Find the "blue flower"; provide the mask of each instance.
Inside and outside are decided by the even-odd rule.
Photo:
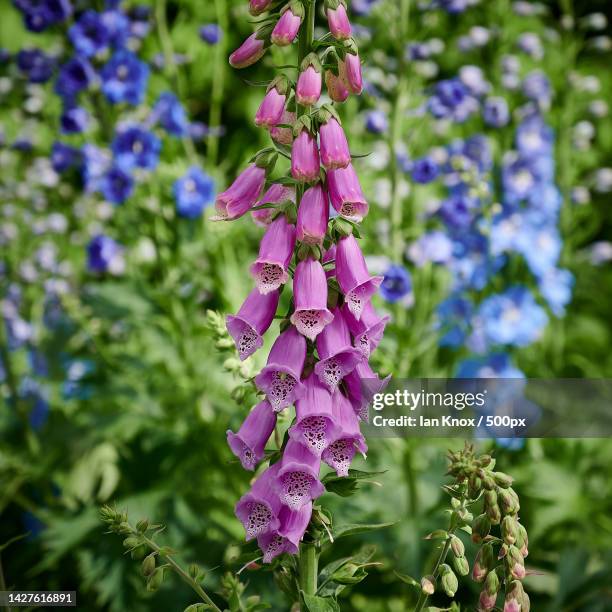
[[[87,247],[87,264],[88,268],[91,272],[100,273],[106,272],[112,269],[115,262],[122,257],[122,247],[113,239],[104,235],[96,235],[90,242]]]
[[[424,157],[414,161],[412,165],[412,170],[411,174],[414,181],[418,183],[425,184],[435,180],[439,173],[439,168],[436,162],[430,157]]]
[[[412,301],[412,282],[410,274],[404,267],[397,265],[391,265],[386,271],[382,282],[380,286],[380,295],[387,301],[393,303],[403,300],[407,305],[411,305]]]
[[[71,100],[80,92],[88,88],[95,78],[95,73],[93,68],[87,60],[78,56],[75,56],[60,67],[59,73],[55,85],[55,92],[66,100]]]
[[[136,5],[129,10],[129,22],[130,34],[136,38],[144,38],[148,33],[150,29],[150,20],[151,8],[144,5]]]
[[[532,161],[509,153],[504,160],[502,170],[502,184],[504,195],[504,201],[508,204],[515,204],[527,198],[536,185],[537,179],[534,173],[534,166]]]
[[[492,97],[485,100],[483,108],[483,119],[486,124],[492,127],[502,127],[508,124],[510,118],[510,114],[507,102],[504,97]]]
[[[428,109],[435,118],[448,118],[458,123],[462,123],[472,114],[477,110],[478,106],[477,100],[471,96],[467,89],[460,79],[454,78],[440,81],[435,85],[433,94],[428,101]]]
[[[129,19],[122,11],[116,10],[107,10],[101,14],[101,19],[108,33],[109,41],[110,45],[117,49],[121,48],[127,43],[131,30],[131,24]]]
[[[388,119],[386,114],[381,110],[376,109],[371,111],[367,113],[366,118],[366,129],[370,132],[374,134],[381,134],[387,131],[388,127]]]
[[[47,81],[51,78],[55,67],[55,63],[54,59],[39,49],[24,49],[19,51],[16,57],[16,62],[19,69],[27,78],[31,83],[43,83]]]
[[[26,28],[33,32],[40,32],[52,25],[62,22],[71,14],[72,10],[69,0],[13,0],[13,3],[16,7],[23,15]]]
[[[113,166],[103,175],[100,185],[100,190],[106,200],[114,204],[122,204],[132,193],[134,186],[134,182],[130,174],[126,172],[118,166]]]
[[[440,303],[437,309],[437,313],[439,320],[438,327],[444,333],[439,341],[440,346],[458,347],[464,343],[469,327],[470,320],[473,310],[473,305],[468,299],[456,293]]]
[[[70,146],[58,141],[57,141],[52,144],[51,159],[52,166],[57,173],[62,173],[72,168],[78,167],[82,161],[82,154],[80,150],[74,147]]]
[[[85,190],[88,193],[99,191],[103,176],[111,165],[111,157],[108,152],[92,144],[85,144],[82,149],[83,158],[84,162],[82,172],[83,179]]]
[[[61,133],[66,134],[82,133],[88,128],[90,116],[86,109],[75,106],[73,107],[69,107],[64,110],[60,118],[60,129]]]
[[[213,203],[215,198],[215,188],[213,179],[197,167],[191,167],[188,171],[186,175],[179,179],[174,184],[173,189],[177,212],[179,216],[191,219],[197,218],[205,208]]]
[[[468,159],[477,164],[479,172],[484,172],[490,170],[493,164],[492,150],[490,140],[485,136],[481,134],[477,134],[465,140],[461,146],[461,151]]]
[[[125,102],[134,105],[139,104],[144,96],[149,74],[149,67],[131,52],[126,50],[118,50],[101,70],[102,81],[102,92],[111,103]]]
[[[535,70],[526,75],[522,84],[522,90],[525,96],[541,104],[545,105],[549,103],[552,94],[550,81],[544,72],[539,70]]]
[[[565,308],[571,300],[573,287],[575,281],[574,277],[568,270],[553,268],[540,277],[538,282],[539,290],[555,316],[560,317],[565,314]]]
[[[165,92],[159,95],[152,112],[151,120],[154,124],[158,124],[171,135],[181,137],[187,134],[189,127],[189,123],[184,108],[176,96],[170,92]]]
[[[477,201],[465,195],[453,195],[443,201],[439,209],[438,213],[448,227],[452,229],[465,229],[470,225],[473,219],[473,213],[477,206]]]
[[[112,144],[112,148],[116,164],[124,170],[128,170],[134,167],[144,168],[151,170],[157,166],[161,147],[161,142],[155,134],[138,125],[130,125],[118,132]]]
[[[220,41],[222,34],[222,30],[217,24],[211,23],[210,24],[206,24],[201,27],[199,32],[201,39],[210,45],[215,45]]]
[[[516,146],[521,156],[531,158],[538,156],[548,156],[552,155],[554,136],[552,129],[545,124],[542,118],[539,114],[529,116],[522,121],[517,128],[515,134],[515,138]]]
[[[501,294],[492,295],[483,301],[478,310],[478,316],[481,321],[485,337],[490,344],[498,344],[520,346],[526,346],[537,340],[541,335],[548,319],[546,313],[542,307],[537,304],[532,294],[527,288],[520,286],[513,286]]]
[[[110,40],[110,34],[100,14],[92,10],[87,10],[79,17],[78,21],[71,26],[68,32],[68,36],[77,53],[89,57],[93,56],[107,48]]]
[[[352,0],[351,5],[351,11],[356,15],[361,16],[365,16],[369,15],[373,8],[378,2],[380,0]]]
[[[458,14],[463,12],[467,9],[468,5],[468,0],[438,0],[437,4],[441,8],[450,14]]]
[[[421,235],[417,241],[409,247],[409,254],[410,258],[416,265],[420,267],[429,262],[440,264],[446,263],[451,259],[453,252],[453,244],[449,237],[444,233],[436,230]]]
[[[459,364],[456,378],[498,378],[525,379],[525,374],[513,365],[509,355],[504,353],[495,353],[482,357],[466,359]]]

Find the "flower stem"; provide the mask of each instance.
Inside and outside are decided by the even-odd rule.
[[[299,585],[304,594],[309,595],[315,595],[317,591],[318,563],[318,555],[315,543],[311,542],[303,542],[300,546],[299,563]],[[302,609],[306,612],[307,609],[301,604]]]
[[[449,534],[445,542],[445,544],[437,561],[432,572],[432,575],[435,576],[440,566],[445,562],[448,552],[450,548],[451,540],[451,536],[455,529],[449,530]],[[421,591],[414,612],[420,612],[424,607],[429,597],[430,596]]]

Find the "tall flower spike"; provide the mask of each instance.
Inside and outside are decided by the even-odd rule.
[[[236,179],[228,189],[217,196],[215,205],[218,215],[213,220],[232,220],[238,218],[247,212],[252,208],[259,197],[264,186],[266,175],[266,168],[253,163],[248,166]]]
[[[364,257],[354,236],[351,234],[337,241],[336,252],[336,277],[343,293],[349,309],[356,319],[360,319],[364,308],[376,291],[384,277],[371,277],[368,272]]]
[[[289,89],[289,83],[286,77],[282,76],[275,78],[267,89],[267,92],[259,107],[255,117],[255,125],[269,128],[273,127],[280,123],[283,115]]]
[[[351,26],[347,14],[345,3],[340,0],[326,0],[325,7],[329,28],[332,35],[338,40],[344,40],[350,38],[352,34]]]
[[[343,304],[342,311],[350,331],[354,339],[354,346],[363,352],[364,358],[368,359],[379,343],[382,338],[385,327],[390,318],[388,315],[379,317],[371,303],[367,303],[362,312],[361,318],[358,321],[351,312],[347,304]]]
[[[290,439],[285,447],[276,483],[278,487],[278,493],[282,503],[296,510],[322,495],[326,491],[319,478],[321,459],[304,445],[297,441]]]
[[[297,35],[302,21],[304,17],[304,8],[302,4],[299,0],[294,0],[281,11],[280,18],[274,27],[271,34],[271,41],[278,46],[286,46],[291,44]]]
[[[282,507],[279,514],[279,527],[275,531],[264,534],[258,537],[258,544],[263,553],[263,563],[269,563],[276,557],[283,553],[298,554],[299,543],[303,537],[312,515],[312,503],[308,503],[297,510],[293,510],[287,506]]]
[[[351,345],[351,340],[348,326],[339,308],[333,310],[334,317],[331,323],[325,327],[316,339],[316,343],[319,359],[314,370],[322,383],[326,385],[332,393],[336,390],[341,380],[352,371],[363,358],[362,352]]]
[[[319,154],[316,139],[307,129],[302,128],[293,143],[291,158],[291,170],[293,178],[301,182],[314,182],[319,178],[320,168]]]
[[[295,226],[287,221],[287,217],[281,213],[269,226],[261,241],[258,259],[251,265],[250,272],[256,281],[257,287],[261,293],[265,294],[280,288],[288,279],[287,267],[292,257],[296,236]]]
[[[327,176],[327,183],[331,202],[336,211],[342,216],[355,221],[359,222],[368,214],[368,204],[364,196],[358,179],[352,164],[349,163],[345,168],[340,168],[328,171]]]
[[[258,206],[266,204],[278,204],[287,201],[291,201],[295,202],[295,191],[293,187],[287,186],[281,184],[274,183],[270,187],[256,204]],[[251,216],[256,224],[262,226],[267,226],[272,222],[272,218],[277,211],[275,208],[263,208],[251,211]]]
[[[230,55],[229,62],[232,67],[240,69],[250,66],[258,61],[266,53],[266,43],[264,34],[262,30],[255,32],[244,41],[241,46]]]
[[[311,106],[319,100],[321,94],[322,84],[322,67],[317,55],[315,53],[311,53],[302,61],[301,68],[296,87],[296,100],[299,105],[306,106]]]
[[[277,415],[268,401],[264,400],[255,406],[247,416],[238,432],[234,434],[231,430],[227,430],[227,441],[233,453],[240,461],[244,469],[252,471],[264,456],[264,448],[275,427]]]
[[[300,333],[313,341],[326,325],[332,321],[333,315],[327,308],[327,281],[325,273],[319,261],[310,258],[299,263],[296,268],[293,285],[295,310],[290,319]]]
[[[332,169],[345,168],[351,163],[351,156],[347,140],[344,131],[336,117],[324,110],[318,116],[324,116],[326,120],[321,123],[319,135],[320,135],[320,151],[321,161],[324,167],[329,170]]]
[[[306,341],[302,335],[298,333],[295,327],[291,326],[275,340],[269,355],[267,364],[255,379],[255,383],[259,389],[265,393],[274,410],[279,411],[292,404],[297,399],[303,396],[305,388],[301,381],[302,373],[306,356]]]
[[[241,360],[246,359],[263,345],[263,335],[271,325],[277,309],[279,300],[279,290],[262,295],[256,287],[251,292],[236,315],[227,315],[226,326],[236,345]]]
[[[289,430],[290,438],[301,443],[315,454],[319,456],[335,438],[337,430],[333,415],[332,402],[332,397],[327,389],[313,372],[304,382],[306,389],[305,395],[296,402],[296,422]]]
[[[297,217],[297,239],[306,244],[317,245],[322,246],[326,234],[329,217],[329,207],[328,196],[322,185],[319,183],[306,190],[301,199]]]
[[[281,464],[277,463],[268,468],[259,476],[252,486],[251,490],[242,497],[236,505],[235,510],[236,515],[243,524],[246,532],[246,540],[248,541],[261,535],[278,529],[280,525],[279,514],[282,508],[282,504],[276,492],[275,481]]]
[[[335,439],[325,450],[322,455],[322,460],[335,470],[338,476],[347,476],[350,465],[357,450],[365,455],[367,451],[367,446],[364,438],[360,431],[358,418],[349,400],[338,391],[333,397],[333,412],[338,431]]]

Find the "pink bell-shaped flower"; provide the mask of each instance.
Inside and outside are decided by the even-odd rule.
[[[296,37],[300,27],[304,14],[304,8],[301,2],[294,0],[281,11],[280,17],[273,29],[271,35],[271,42],[278,46],[286,46],[292,43]]]
[[[278,516],[279,520],[279,526],[276,530],[265,533],[258,537],[258,544],[263,553],[263,563],[270,563],[276,557],[284,553],[296,555],[299,549],[299,543],[302,539],[310,521],[312,514],[312,504],[311,502],[294,511],[289,506],[282,506]]]
[[[296,87],[296,100],[299,105],[306,106],[311,106],[319,100],[321,94],[322,84],[322,69],[320,61],[315,53],[311,53],[302,61],[301,68]]]
[[[277,480],[278,493],[282,503],[295,510],[307,504],[324,493],[325,489],[319,479],[319,474],[321,459],[305,446],[296,440],[290,439],[285,447]]]
[[[259,107],[255,117],[255,124],[262,127],[270,128],[280,123],[285,109],[289,87],[289,83],[286,77],[277,77],[270,85],[267,89],[267,92]]]
[[[368,213],[368,204],[363,193],[356,173],[351,163],[344,168],[339,168],[327,171],[327,184],[331,202],[336,211],[342,216],[352,220],[360,222]]]
[[[297,221],[297,239],[302,243],[322,246],[327,229],[329,217],[329,205],[327,193],[321,184],[318,183],[305,191],[301,199],[298,210]]]
[[[351,161],[351,156],[347,140],[344,131],[341,126],[336,117],[330,114],[326,122],[321,124],[319,133],[320,139],[320,151],[321,161],[324,167],[329,170],[347,167]]]
[[[259,33],[255,32],[244,41],[243,44],[230,55],[229,61],[232,67],[240,69],[250,66],[255,63],[265,54],[266,50],[265,40],[258,37]]]
[[[348,17],[345,4],[340,0],[326,0],[325,5],[325,9],[327,17],[329,30],[335,39],[340,40],[344,40],[350,38],[352,34],[351,26]]]
[[[291,158],[291,171],[293,178],[301,182],[314,182],[319,178],[320,172],[320,165],[319,154],[316,139],[307,129],[302,129],[293,142]]]

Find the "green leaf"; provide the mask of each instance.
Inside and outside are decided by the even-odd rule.
[[[322,482],[326,488],[327,492],[333,493],[342,497],[347,497],[359,490],[358,481],[363,480],[365,481],[371,479],[371,477],[386,473],[383,471],[371,472],[356,470],[349,470],[348,476],[344,477],[336,476],[333,472],[322,478]]]
[[[309,612],[340,612],[340,608],[336,600],[330,597],[320,597],[313,595],[309,595],[301,591],[302,598],[306,607]]]
[[[335,528],[333,534],[335,539],[352,535],[374,531],[390,527],[398,523],[395,520],[394,522],[390,522],[374,524],[351,524],[341,525]]]
[[[394,574],[403,582],[411,586],[413,586],[420,590],[421,586],[419,581],[418,581],[414,578],[408,575],[402,574],[394,570]]]

